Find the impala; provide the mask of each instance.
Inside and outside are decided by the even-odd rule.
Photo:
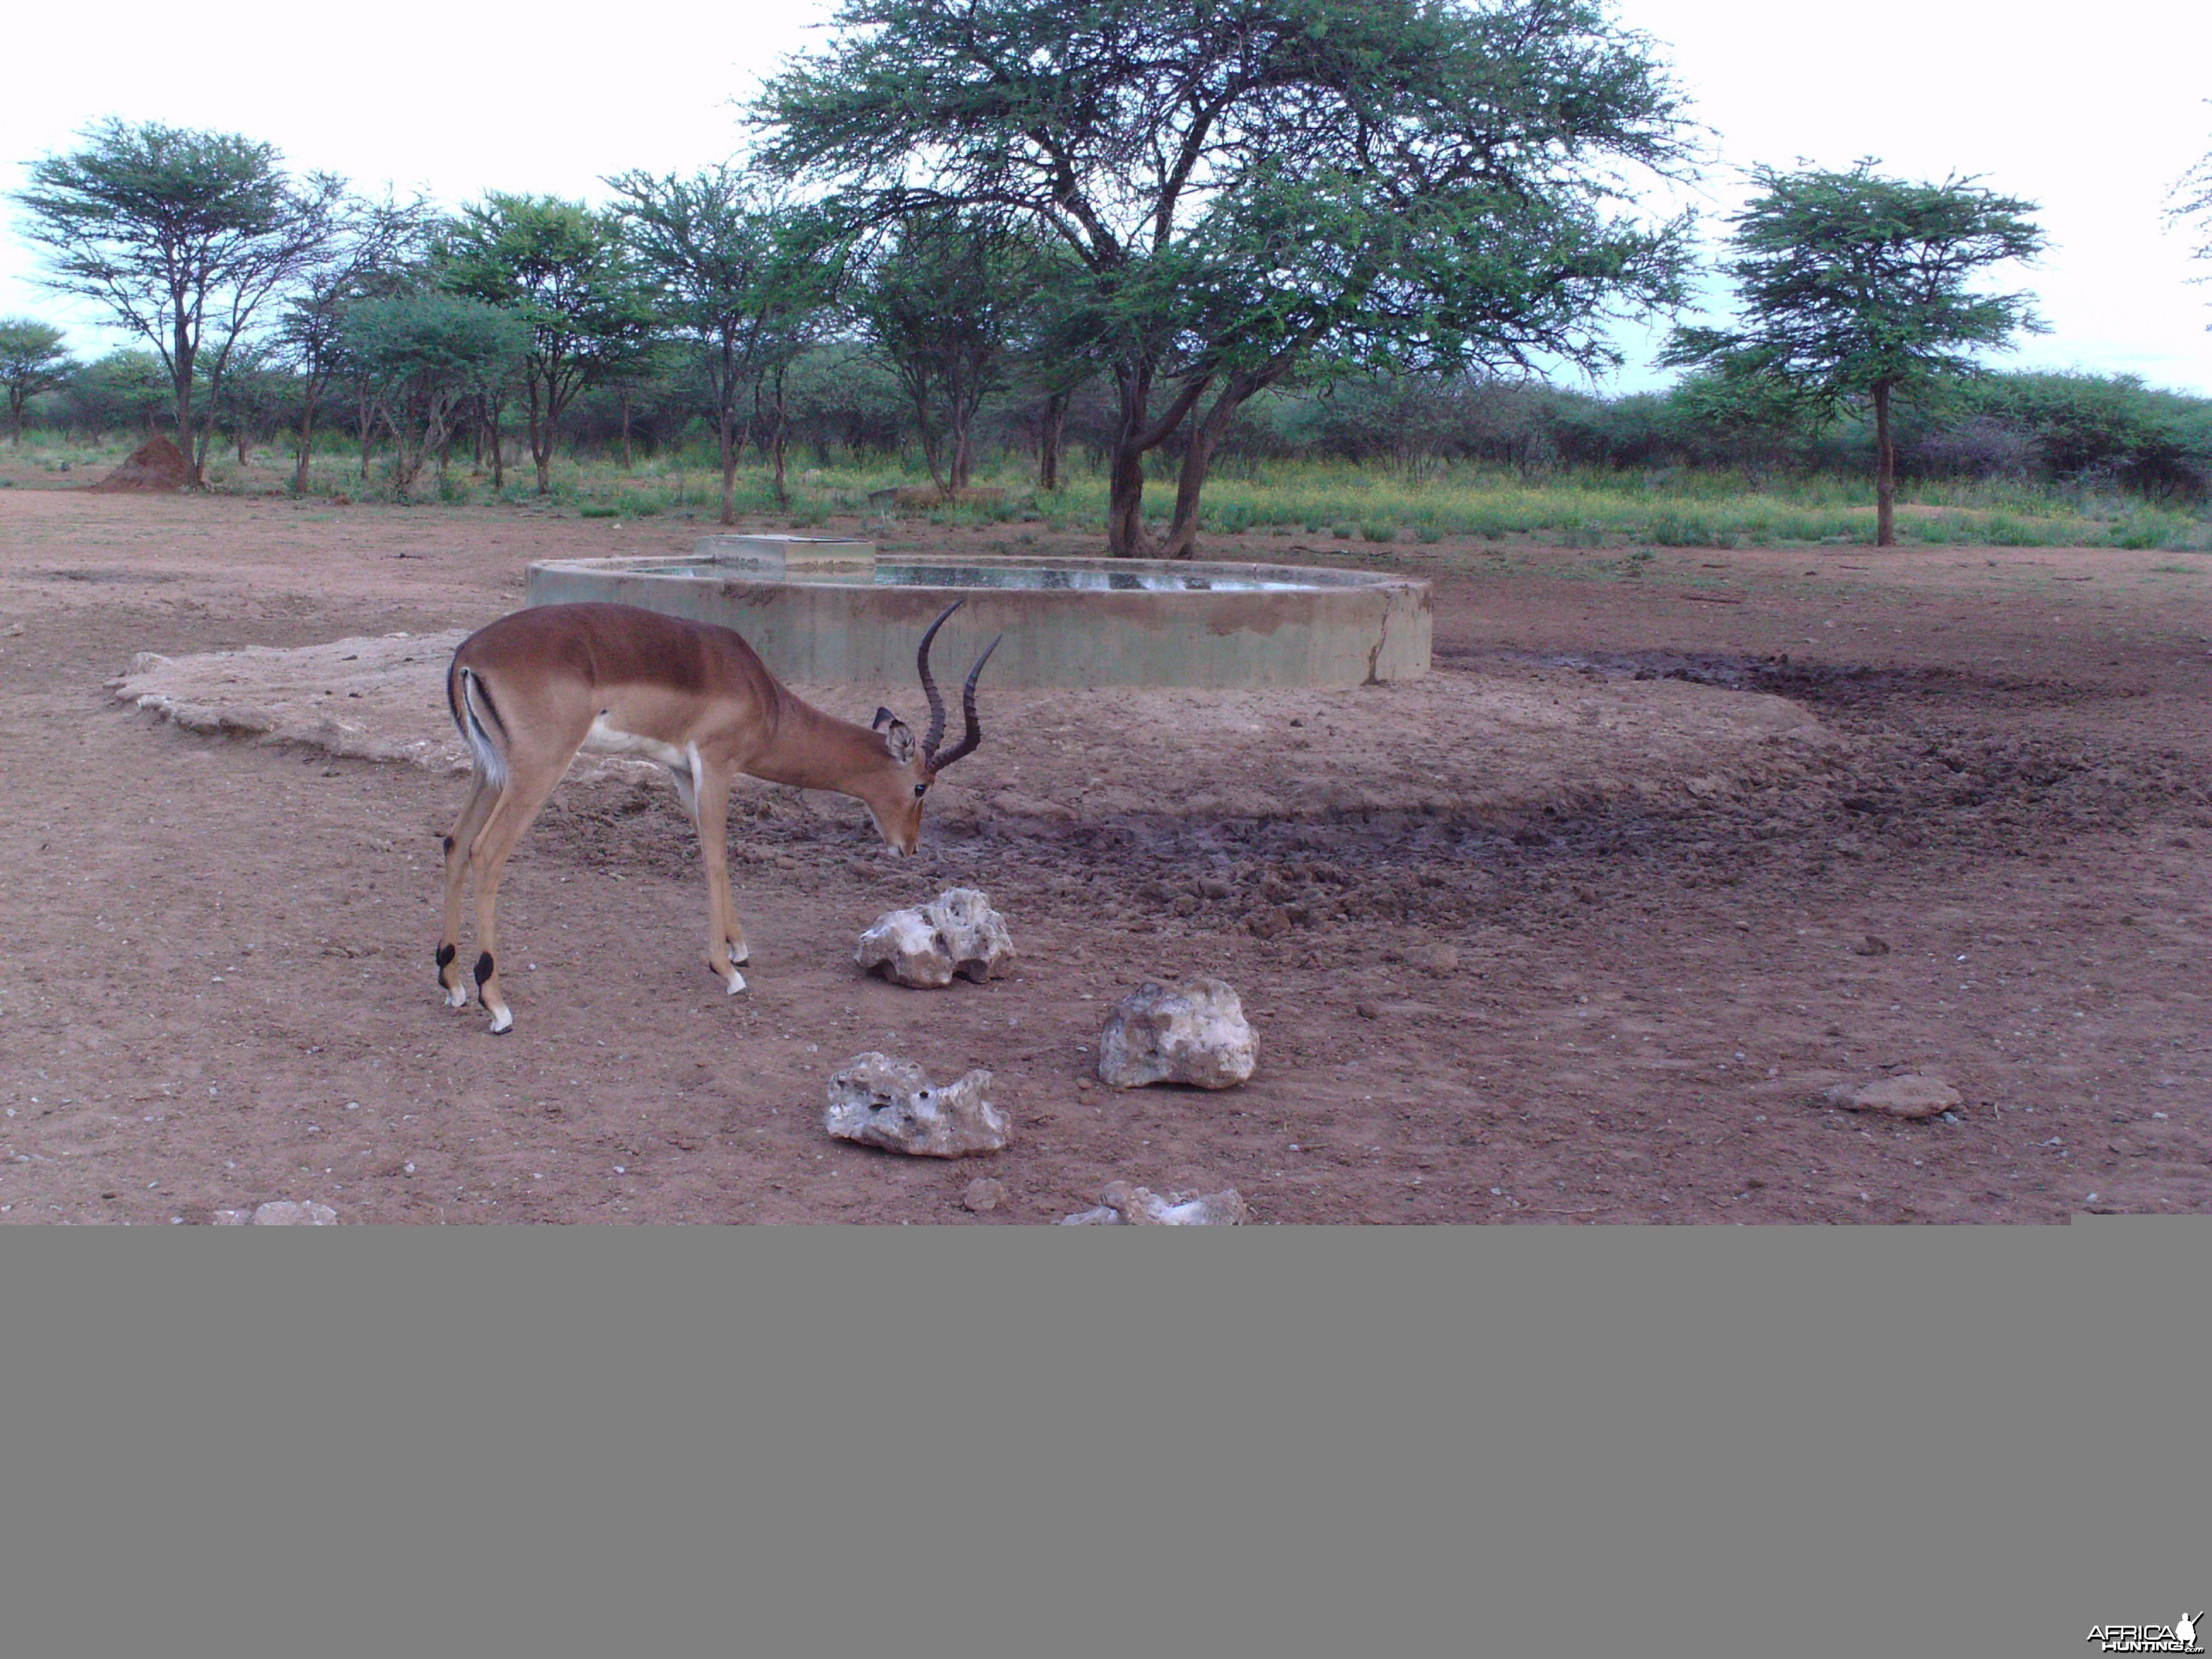
[[[946,709],[929,666],[930,645],[958,600],[923,633],[916,663],[931,720],[919,744],[908,726],[880,707],[868,727],[817,710],[781,683],[737,632],[627,605],[586,602],[524,609],[477,630],[458,647],[447,678],[449,708],[476,761],[471,791],[444,846],[444,915],[434,960],[448,1006],[464,1007],[468,997],[456,963],[464,881],[475,882],[478,954],[472,973],[494,1033],[510,1031],[514,1018],[500,985],[495,903],[503,868],[513,850],[580,750],[640,757],[665,766],[701,841],[709,894],[706,963],[731,994],[744,990],[748,949],[731,900],[725,830],[734,775],[847,794],[866,805],[884,841],[902,855],[915,851],[926,794],[939,774],[979,746],[975,685],[997,639],[975,660],[963,687],[964,736],[941,753]]]

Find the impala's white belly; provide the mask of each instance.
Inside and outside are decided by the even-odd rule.
[[[666,742],[614,727],[603,714],[595,718],[580,747],[586,752],[641,757],[676,770],[690,771],[692,761],[685,750]]]

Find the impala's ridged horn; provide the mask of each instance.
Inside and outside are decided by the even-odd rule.
[[[945,608],[926,631],[921,641],[917,659],[919,678],[930,709],[931,719],[921,747],[926,759],[933,762],[935,753],[943,736],[945,721],[945,708],[930,669],[929,656],[933,639],[945,623],[965,601],[959,599]]]
[[[946,619],[964,603],[964,599],[954,602],[938,617],[922,638],[917,660],[919,675],[931,712],[931,721],[921,748],[926,762],[933,773],[939,772],[972,752],[981,744],[981,733],[975,702],[976,688],[982,669],[1004,636],[997,636],[975,662],[963,686],[963,704],[965,728],[963,738],[952,750],[941,757],[937,753],[945,724],[945,707],[929,667],[929,653],[933,638]]]

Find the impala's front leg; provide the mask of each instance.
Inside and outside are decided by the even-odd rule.
[[[732,775],[730,770],[702,761],[695,744],[691,749],[694,819],[699,833],[708,889],[708,932],[705,958],[708,968],[724,984],[728,994],[744,990],[746,982],[738,968],[749,959],[749,950],[735,914],[727,868],[726,821]]]

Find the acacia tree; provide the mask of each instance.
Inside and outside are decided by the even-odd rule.
[[[846,210],[878,224],[935,208],[981,208],[1029,217],[1073,254],[1082,282],[1063,298],[1085,319],[1077,331],[1117,390],[1107,540],[1119,555],[1152,550],[1141,520],[1145,457],[1193,419],[1166,552],[1188,553],[1211,455],[1245,401],[1301,367],[1437,368],[1559,357],[1589,367],[1617,360],[1596,325],[1608,310],[1673,302],[1683,259],[1683,226],[1642,227],[1620,216],[1623,164],[1666,168],[1685,159],[1680,100],[1645,37],[1617,28],[1597,0],[845,0],[827,46],[769,82],[756,113],[769,166],[840,187]]]
[[[445,286],[453,292],[510,310],[528,325],[532,337],[519,373],[526,401],[529,441],[540,495],[548,492],[554,441],[562,417],[580,391],[619,373],[634,356],[649,349],[655,320],[647,293],[624,249],[620,218],[561,198],[491,193],[444,229],[438,251]]]
[[[335,176],[311,173],[295,184],[274,147],[235,135],[110,119],[85,131],[82,149],[32,162],[29,188],[14,197],[30,216],[25,235],[47,252],[49,289],[92,299],[155,348],[171,379],[179,440],[200,483],[212,426],[206,405],[195,411],[195,388],[218,393],[223,374],[261,307],[323,256],[344,186]]]
[[[1983,190],[1972,177],[1917,184],[1879,177],[1870,158],[1846,171],[1753,169],[1758,194],[1730,220],[1735,258],[1723,267],[1735,283],[1744,325],[1735,330],[1678,328],[1660,357],[1664,365],[1711,366],[1735,379],[1769,380],[1830,413],[1846,404],[1871,405],[1877,431],[1877,545],[1893,546],[1895,458],[1892,399],[1982,372],[1972,353],[2008,346],[2017,331],[2041,331],[2026,294],[1975,294],[1968,285],[1990,265],[2034,258],[2045,244],[2041,231],[2027,218],[2038,204]]]
[[[252,447],[264,434],[273,434],[289,410],[297,389],[294,379],[269,344],[251,343],[241,347],[208,404],[210,421],[228,428],[240,468],[249,464]]]
[[[856,287],[852,304],[871,343],[894,374],[913,407],[931,477],[947,499],[968,485],[973,464],[973,422],[984,398],[1006,383],[1047,270],[1035,242],[998,216],[947,210],[915,215],[898,224]]]
[[[341,369],[341,343],[346,306],[357,300],[392,296],[419,286],[419,271],[440,218],[420,197],[404,202],[389,195],[383,201],[348,200],[339,210],[324,260],[304,273],[275,331],[277,357],[292,374],[300,409],[291,488],[295,495],[307,489],[317,416],[326,392]]]
[[[347,307],[343,323],[343,351],[368,391],[368,408],[392,438],[394,493],[405,501],[426,459],[448,443],[463,411],[484,387],[511,373],[532,344],[527,325],[511,313],[479,301],[443,294],[424,293],[359,301]]]
[[[607,179],[635,256],[662,291],[664,313],[679,335],[694,347],[708,381],[716,424],[721,472],[721,524],[735,524],[734,478],[738,456],[763,416],[771,429],[760,434],[773,462],[773,481],[779,502],[787,500],[784,474],[785,381],[790,364],[814,336],[833,290],[840,262],[822,222],[781,196],[762,190],[735,169],[722,164],[684,178],[632,172]],[[756,415],[740,414],[749,392]]]
[[[29,318],[0,318],[0,388],[4,388],[15,447],[21,447],[24,410],[29,398],[64,385],[80,367],[64,347],[63,331]]]

